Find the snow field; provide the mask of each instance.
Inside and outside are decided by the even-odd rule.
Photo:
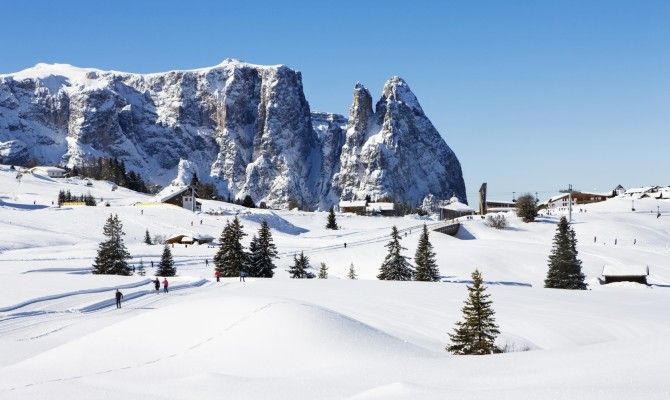
[[[0,398],[33,399],[107,398],[186,399],[200,398],[329,399],[457,398],[470,399],[613,399],[665,399],[670,397],[666,368],[670,347],[666,343],[670,325],[670,200],[635,200],[636,212],[630,210],[630,200],[615,199],[583,207],[587,212],[573,214],[580,256],[591,290],[575,292],[542,288],[558,215],[542,216],[537,223],[525,224],[509,214],[510,228],[500,231],[487,227],[481,219],[463,220],[459,239],[432,231],[430,236],[444,283],[375,281],[392,224],[400,228],[406,256],[413,257],[422,223],[438,223],[414,216],[401,218],[364,217],[338,214],[339,231],[324,230],[327,213],[257,210],[206,200],[203,207],[222,215],[194,214],[170,205],[134,205],[150,197],[96,181],[89,189],[82,180],[52,179],[26,175],[19,184],[5,165],[0,168]],[[218,238],[226,221],[238,214],[249,240],[266,218],[281,256],[275,278],[212,281],[213,265],[204,266],[217,250],[213,246],[177,245],[172,249],[179,276],[171,279],[171,294],[156,294],[146,280],[154,278],[150,263],[159,259],[162,247],[142,244],[146,228],[152,235],[207,234]],[[502,333],[498,341],[515,352],[484,357],[454,357],[443,351],[466,296],[465,284],[474,268],[482,270]],[[125,240],[135,264],[141,259],[147,269],[147,277],[94,276],[88,273],[102,234],[102,226],[109,213],[117,213],[124,224]],[[601,286],[596,281],[603,265],[650,265],[650,288],[628,282]],[[316,269],[321,261],[329,265],[329,280],[290,280],[286,271],[296,251],[304,251]],[[51,208],[59,189],[69,189],[75,194],[90,192],[110,202],[110,206]],[[124,293],[123,309],[115,310],[112,294],[117,287]],[[354,264],[360,280],[345,279],[350,263]],[[663,217],[655,218],[658,206]]]

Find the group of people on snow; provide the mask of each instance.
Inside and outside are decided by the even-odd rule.
[[[120,310],[122,302],[123,297],[123,293],[118,289],[117,289],[115,294],[116,304],[116,308]],[[161,282],[157,276],[152,282],[154,284],[155,292],[159,294]],[[168,294],[169,290],[168,291],[169,283],[167,279],[168,278],[164,278],[162,282],[163,288],[163,292]]]

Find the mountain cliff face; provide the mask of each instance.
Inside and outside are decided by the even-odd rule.
[[[455,196],[466,202],[465,187],[459,161],[424,113],[418,101],[405,81],[398,77],[394,77],[386,82],[381,98],[376,104],[375,111],[372,110],[372,99],[367,89],[359,84],[354,88],[353,103],[350,112],[345,141],[341,156],[341,170],[333,177],[333,184],[343,200],[362,199],[368,194],[374,199],[384,198],[418,205],[429,193],[443,200]]]
[[[465,192],[458,160],[425,116],[408,86],[397,77],[386,84],[382,98],[373,112],[371,96],[363,86],[357,84],[349,119],[336,114],[312,113],[303,93],[301,74],[285,66],[262,66],[227,60],[216,67],[145,75],[44,64],[13,74],[0,75],[0,163],[21,164],[33,161],[46,164],[76,165],[95,157],[117,157],[149,181],[164,185],[176,177],[181,160],[188,160],[189,170],[197,173],[200,179],[212,181],[223,196],[241,197],[249,193],[256,202],[264,201],[272,207],[284,207],[291,201],[308,208],[326,208],[340,200],[369,195],[417,203],[429,192],[438,197],[456,195],[465,201]]]

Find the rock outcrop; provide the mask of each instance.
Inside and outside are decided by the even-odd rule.
[[[356,85],[349,121],[338,114],[312,113],[303,91],[301,73],[284,66],[260,66],[227,59],[216,67],[152,74],[137,74],[44,64],[14,74],[0,75],[0,163],[20,164],[32,162],[73,166],[101,156],[118,158],[149,181],[165,186],[176,177],[181,160],[188,160],[189,171],[196,172],[201,180],[213,182],[222,196],[241,197],[249,193],[256,202],[264,201],[271,207],[284,207],[291,202],[307,208],[326,208],[340,200],[370,195],[418,204],[428,192],[438,197],[455,195],[466,200],[458,160],[423,113],[409,87],[397,77],[387,83],[374,112],[370,93],[361,85]]]

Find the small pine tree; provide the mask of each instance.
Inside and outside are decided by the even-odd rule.
[[[318,273],[318,279],[328,279],[328,269],[327,265],[323,262],[321,262],[320,267]]]
[[[534,221],[538,214],[537,205],[537,201],[534,196],[528,193],[521,196],[517,199],[516,203],[517,211],[517,215],[522,218],[523,221],[527,223]]]
[[[574,230],[569,225],[566,218],[562,217],[558,224],[556,233],[553,242],[553,246],[549,259],[549,266],[545,283],[545,288],[577,289],[584,290],[587,286],[584,281],[585,277],[581,270],[581,261],[577,258],[578,254],[576,247],[576,239]]]
[[[258,232],[258,236],[253,236],[249,246],[249,253],[248,253],[246,270],[251,277],[259,277],[272,278],[276,267],[273,260],[278,258],[278,253],[272,238],[271,232],[267,221],[263,220]]]
[[[145,232],[144,243],[148,245],[152,245],[152,243],[150,235],[148,230],[147,228]]]
[[[125,235],[122,229],[122,224],[117,215],[110,215],[107,220],[103,228],[103,234],[108,238],[100,243],[97,255],[94,262],[92,273],[97,274],[126,275],[131,275],[131,270],[127,262],[131,257],[125,246],[122,236]]]
[[[248,208],[256,208],[256,206],[251,196],[247,194],[241,202],[241,205]]]
[[[353,263],[351,263],[350,266],[348,274],[348,278],[352,280],[356,280],[357,279],[357,275]]]
[[[170,248],[168,245],[165,245],[161,258],[156,271],[156,276],[161,276],[165,277],[176,276],[176,268],[174,267],[174,263]]]
[[[401,251],[406,249],[400,245],[400,235],[396,227],[393,225],[391,235],[391,240],[384,246],[388,248],[388,253],[384,260],[377,278],[381,280],[397,280],[404,281],[411,280],[413,273],[412,268],[407,260],[407,257],[402,256]]]
[[[463,320],[456,323],[456,326],[453,333],[449,335],[452,344],[445,349],[456,355],[482,355],[495,353],[499,353],[500,349],[495,344],[495,338],[500,333],[494,319],[494,312],[492,308],[492,301],[488,299],[490,295],[485,293],[486,288],[483,284],[483,280],[479,271],[475,270],[472,274],[473,285],[467,285],[468,297],[462,310],[463,316]]]
[[[311,267],[309,263],[309,258],[303,254],[305,253],[301,251],[300,256],[294,256],[294,264],[290,267],[288,271],[292,279],[309,279],[314,278],[314,274],[309,271]]]
[[[139,276],[145,276],[146,274],[146,270],[142,259],[140,261],[137,267],[136,271]]]
[[[414,277],[415,281],[438,281],[440,277],[438,267],[435,258],[435,254],[432,250],[432,245],[429,240],[429,233],[426,224],[424,224],[422,233],[419,239],[419,243],[414,258],[416,266]]]
[[[231,222],[227,222],[220,239],[220,247],[213,259],[216,271],[220,272],[221,276],[226,277],[234,277],[239,276],[241,270],[244,270],[247,263],[247,255],[244,251],[241,241],[245,234],[237,216]]]
[[[326,229],[337,230],[339,229],[336,220],[335,211],[334,213],[334,209],[331,205],[327,221]]]

